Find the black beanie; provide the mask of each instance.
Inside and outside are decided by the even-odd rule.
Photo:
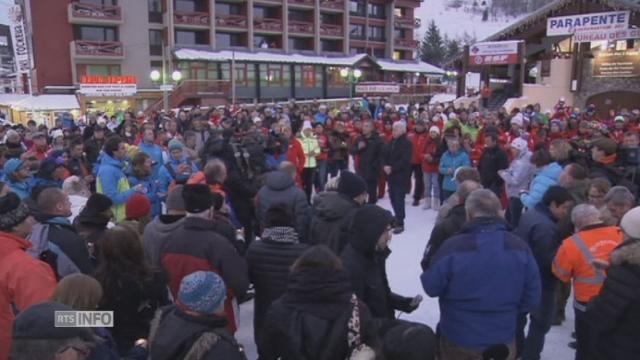
[[[100,213],[106,211],[113,206],[112,200],[107,196],[103,194],[97,193],[93,193],[88,199],[85,208],[90,209],[96,213]]]
[[[184,186],[182,194],[185,204],[185,210],[189,213],[193,214],[202,212],[208,210],[213,206],[214,200],[210,189],[208,185],[204,184],[188,184]]]
[[[421,324],[402,321],[385,333],[382,340],[384,353],[387,360],[435,360],[436,340],[434,332],[428,326]]]
[[[376,245],[380,237],[389,225],[393,225],[395,219],[390,212],[376,205],[370,205],[368,204],[357,210],[352,219],[350,226],[350,243],[353,248],[358,251],[365,254],[373,253]]]
[[[339,178],[338,187],[338,193],[346,195],[350,198],[354,198],[366,192],[367,190],[365,181],[358,175],[348,171],[342,171]]]

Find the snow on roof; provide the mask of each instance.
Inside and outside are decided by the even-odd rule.
[[[447,103],[452,102],[458,98],[455,94],[435,94],[430,100],[430,104],[441,103]]]
[[[55,95],[53,94],[49,95],[29,96],[11,105],[22,110],[31,111],[56,110],[64,110],[79,109],[80,106],[75,95]]]
[[[268,62],[289,63],[310,64],[351,66],[368,56],[365,54],[358,54],[349,56],[335,57],[295,54],[297,53],[292,54],[265,52],[257,52],[253,53],[249,52],[222,50],[224,51],[212,51],[185,48],[174,51],[174,56],[179,60],[225,61],[231,61],[233,57],[237,61]]]
[[[11,94],[0,94],[0,106],[11,106],[20,101],[24,99],[29,97],[31,95],[19,94],[15,94],[9,93]]]
[[[404,61],[406,62],[398,61],[394,61],[379,59],[375,60],[380,66],[382,70],[389,71],[413,72],[417,72],[433,74],[444,74],[445,72],[443,69],[422,61],[418,62]]]

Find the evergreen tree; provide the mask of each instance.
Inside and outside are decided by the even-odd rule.
[[[440,33],[440,30],[432,19],[429,25],[420,48],[420,56],[421,60],[434,65],[439,66],[443,63],[446,55],[446,50],[443,38]]]
[[[455,58],[461,54],[461,48],[460,43],[458,39],[446,39],[445,44],[446,50],[446,54],[445,58],[447,62],[448,61]]]

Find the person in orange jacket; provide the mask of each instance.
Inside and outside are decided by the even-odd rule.
[[[427,130],[426,124],[422,120],[418,120],[415,124],[413,131],[411,131],[408,137],[412,144],[411,173],[415,180],[413,200],[412,206],[418,206],[421,200],[424,196],[425,189],[424,184],[424,178],[422,169],[422,165],[424,158],[424,150],[426,145],[429,140],[429,133]]]
[[[552,271],[557,278],[566,283],[573,280],[575,319],[575,328],[577,341],[576,360],[590,359],[593,352],[591,348],[592,344],[589,327],[585,313],[587,304],[600,293],[606,276],[603,265],[609,263],[609,258],[612,252],[623,240],[623,233],[619,227],[606,225],[600,219],[600,212],[593,205],[581,204],[574,208],[571,215],[571,219],[577,231],[574,235],[564,240],[557,253],[552,265]]]
[[[301,142],[293,135],[291,126],[285,125],[282,130],[284,138],[288,140],[288,149],[286,154],[287,160],[295,165],[298,172],[296,179],[296,185],[302,189],[302,173],[306,160]]]
[[[25,239],[36,222],[30,214],[29,208],[20,199],[15,193],[11,192],[0,198],[0,359],[8,359],[11,347],[12,329],[15,317],[12,305],[19,311],[23,310],[32,305],[47,300],[51,296],[56,285],[56,280],[51,267],[46,263],[32,257],[24,251],[32,245]]]

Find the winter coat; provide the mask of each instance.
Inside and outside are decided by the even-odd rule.
[[[552,186],[557,185],[562,172],[562,168],[556,161],[543,167],[533,179],[530,186],[529,192],[521,195],[520,199],[525,207],[529,208],[534,208],[542,199],[547,190]]]
[[[177,184],[186,184],[190,177],[198,171],[197,165],[193,162],[185,158],[178,160],[172,158],[166,163],[162,165],[158,173],[158,189],[161,196],[166,196],[170,189],[170,185],[174,182]],[[178,167],[181,165],[187,165],[188,170],[185,172],[178,172]]]
[[[310,137],[305,137],[304,133],[300,136],[299,140],[302,146],[305,157],[305,163],[304,168],[315,168],[317,165],[316,157],[320,154],[320,148],[318,140],[313,133]],[[316,154],[313,156],[308,155],[312,152]]]
[[[334,129],[329,136],[329,144],[330,150],[329,155],[329,159],[334,161],[339,160],[348,160],[349,136],[346,132],[339,132]]]
[[[274,171],[266,174],[265,184],[258,192],[256,199],[256,216],[262,228],[265,226],[264,222],[267,210],[274,205],[283,204],[294,212],[296,223],[296,230],[302,242],[306,241],[309,224],[311,216],[311,210],[305,194],[303,190],[295,186],[294,179],[288,174],[282,171]]]
[[[125,219],[125,208],[127,200],[137,191],[131,187],[128,180],[123,170],[124,164],[122,161],[115,159],[105,153],[101,157],[97,174],[96,187],[96,191],[109,197],[113,202],[114,219],[118,223]]]
[[[530,182],[534,175],[535,171],[535,166],[531,163],[530,159],[532,155],[530,151],[519,153],[518,157],[513,160],[510,165],[505,171],[500,174],[505,183],[506,191],[508,197],[520,197],[520,191],[529,189]]]
[[[314,245],[321,244],[325,245],[332,249],[336,254],[340,253],[348,241],[348,226],[355,212],[359,206],[356,202],[349,198],[345,195],[333,192],[324,192],[315,197],[314,202],[311,222],[307,239],[307,243]]]
[[[151,278],[141,281],[128,274],[114,274],[107,285],[101,278],[104,295],[98,310],[114,311],[115,316],[114,327],[109,329],[117,345],[120,355],[126,354],[135,345],[135,341],[141,338],[147,338],[149,333],[149,325],[157,309],[169,303],[166,276],[162,271],[156,271]]]
[[[144,142],[139,142],[138,149],[143,152],[149,155],[150,159],[155,162],[153,169],[153,176],[157,178],[158,175],[163,163],[164,163],[163,158],[163,152],[162,148],[158,145],[153,143],[152,144],[148,144]]]
[[[412,145],[412,153],[411,164],[414,165],[422,164],[424,157],[424,149],[426,145],[429,140],[430,136],[428,131],[424,131],[419,133],[415,131],[410,133],[408,137]]]
[[[515,229],[514,234],[518,236],[528,244],[537,262],[540,273],[541,282],[543,289],[553,291],[557,283],[557,279],[553,274],[551,270],[552,262],[563,239],[558,231],[557,220],[546,205],[539,203],[535,208],[527,210],[521,217],[517,228]]]
[[[87,246],[85,242],[76,232],[69,221],[65,218],[47,215],[40,215],[38,218],[42,224],[47,224],[49,229],[48,236],[48,241],[58,246],[63,253],[74,263],[83,274],[92,274],[94,270],[93,264],[91,262]]]
[[[597,359],[605,360],[623,360],[635,358],[640,354],[640,329],[638,325],[640,321],[640,239],[628,239],[613,251],[604,286],[599,295],[589,303],[586,314],[591,326]]]
[[[266,313],[271,303],[284,294],[286,290],[288,275],[291,267],[298,257],[307,249],[308,245],[299,243],[295,229],[287,227],[281,228],[267,228],[263,233],[261,240],[252,242],[247,253],[247,261],[250,279],[255,289],[254,312],[254,335],[257,340]]]
[[[31,245],[28,241],[10,233],[0,231],[0,359],[8,359],[11,346],[12,328],[15,317],[12,305],[19,310],[23,310],[34,304],[44,301],[50,298],[56,285],[56,280],[50,267],[44,262],[34,259],[25,252]]]
[[[288,142],[288,149],[286,154],[287,160],[295,165],[299,173],[303,171],[306,159],[302,145],[298,139],[292,138]]]
[[[132,175],[127,178],[131,187],[134,187],[140,184],[144,186],[145,190],[144,194],[149,200],[151,204],[151,216],[154,217],[160,214],[162,210],[162,207],[159,188],[157,178],[153,176],[151,176],[144,178],[138,178]]]
[[[362,135],[356,140],[353,146],[353,155],[357,157],[357,166],[356,171],[363,179],[372,181],[378,179],[382,170],[382,163],[385,146],[377,132],[373,132],[369,137]],[[365,147],[359,150],[358,145],[361,142],[365,142]]]
[[[157,311],[156,315],[151,324],[151,334],[149,341],[150,358],[154,360],[178,360],[189,359],[212,360],[224,359],[228,360],[246,360],[245,356],[237,342],[226,328],[228,324],[226,318],[217,315],[195,316],[187,314],[174,305],[170,305]],[[196,358],[195,354],[201,355]]]
[[[450,151],[446,151],[442,156],[440,160],[439,168],[440,174],[444,175],[442,186],[443,189],[454,193],[457,189],[457,184],[454,179],[455,171],[459,168],[463,166],[470,166],[471,164],[468,154],[464,151],[460,150],[456,154],[452,154]]]
[[[527,312],[539,303],[541,292],[539,272],[535,259],[526,243],[518,237],[508,232],[508,226],[502,219],[492,218],[480,218],[466,224],[459,234],[447,240],[434,257],[430,268],[420,276],[424,290],[430,297],[439,297],[441,312],[438,328],[441,335],[448,341],[458,346],[470,348],[486,348],[492,345],[512,343],[515,339],[516,321],[518,314]]]
[[[166,239],[160,255],[161,263],[169,276],[169,284],[172,296],[176,299],[180,283],[184,277],[196,271],[212,271],[218,273],[224,280],[228,290],[228,294],[225,303],[225,310],[229,323],[229,328],[234,333],[236,329],[236,314],[233,308],[233,300],[244,296],[249,285],[247,268],[245,260],[241,257],[227,239],[215,232],[215,223],[210,220],[193,217],[187,217],[177,229]]]
[[[478,165],[478,169],[480,174],[481,183],[485,189],[497,190],[501,188],[503,184],[503,179],[498,175],[498,171],[506,169],[509,165],[508,158],[506,152],[497,145],[491,148],[485,148]]]
[[[437,173],[439,167],[440,155],[438,150],[440,139],[438,138],[434,139],[429,137],[426,142],[422,156],[423,160],[422,162],[423,166],[423,171],[430,173]],[[432,159],[433,160],[429,161],[424,158],[426,154],[431,155]]]
[[[178,229],[182,224],[184,217],[183,215],[159,215],[146,225],[142,238],[142,242],[144,250],[145,258],[150,265],[157,268],[161,266],[160,256],[162,248],[167,239],[171,238],[172,232]]]
[[[350,352],[347,341],[348,331],[347,323],[351,317],[353,306],[350,302],[352,293],[347,274],[343,271],[308,270],[290,274],[286,293],[272,304],[265,317],[258,346],[261,350],[260,359],[269,360],[323,360],[346,359]],[[360,324],[361,336],[364,343],[374,348],[378,345],[371,316],[366,306],[360,302]]]
[[[105,139],[99,140],[94,139],[96,138],[91,138],[85,142],[84,150],[86,154],[87,160],[92,167],[98,163],[100,153],[105,142]]]
[[[394,188],[402,190],[406,193],[410,193],[411,183],[411,161],[413,150],[411,142],[408,140],[406,134],[400,137],[391,141],[386,148],[385,161],[385,166],[391,166],[391,172],[386,178],[390,188]]]
[[[20,199],[25,199],[29,197],[32,189],[33,182],[29,179],[19,182],[15,182],[11,181],[6,177],[5,179],[10,190],[20,197]]]
[[[453,236],[461,230],[461,226],[466,223],[466,212],[464,204],[458,204],[451,209],[441,222],[436,223],[432,231],[421,261],[422,270],[425,271],[429,268],[435,255],[445,242],[445,241]]]

